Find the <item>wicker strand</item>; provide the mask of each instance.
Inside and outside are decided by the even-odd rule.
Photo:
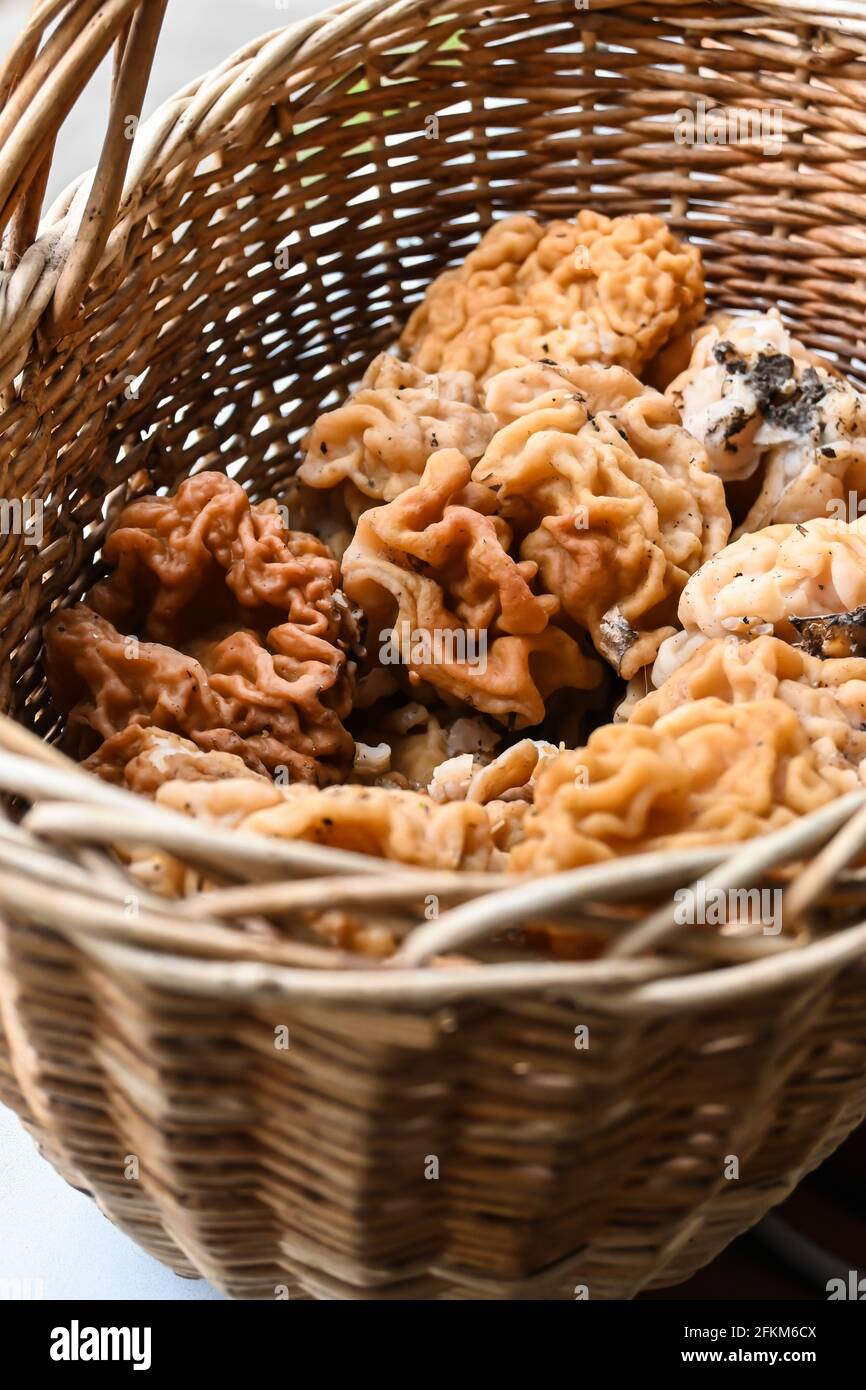
[[[727,890],[755,886],[768,869],[783,861],[796,860],[822,844],[842,827],[842,833],[847,822],[866,805],[866,791],[850,793],[781,829],[744,846],[706,877],[704,885],[707,892],[717,889]],[[612,946],[609,956],[623,960],[659,947],[662,943],[682,930],[682,923],[678,923],[674,903],[660,910]]]

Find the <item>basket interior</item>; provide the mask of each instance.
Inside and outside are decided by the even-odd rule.
[[[43,545],[5,535],[1,552],[3,706],[49,739],[59,732],[40,666],[41,623],[57,602],[75,602],[93,580],[106,527],[129,495],[173,486],[193,470],[225,468],[257,498],[282,495],[298,460],[298,441],[319,412],[338,401],[372,355],[390,343],[432,276],[464,254],[493,219],[519,210],[564,217],[587,205],[610,214],[653,211],[703,248],[710,305],[736,309],[778,305],[798,335],[866,383],[862,329],[866,266],[857,151],[866,139],[866,46],[858,40],[733,5],[716,4],[710,18],[687,6],[544,0],[480,11],[467,0],[453,0],[441,14],[434,6],[399,6],[283,62],[221,123],[204,124],[153,163],[74,326],[59,342],[40,334],[23,366],[5,380],[0,436],[6,495],[44,500]],[[720,145],[682,143],[683,113],[700,103],[743,113],[743,139]],[[753,115],[769,110],[782,150],[768,154]]]

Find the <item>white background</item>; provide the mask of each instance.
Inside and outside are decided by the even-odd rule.
[[[34,1144],[12,1112],[0,1106],[0,1297],[42,1296],[46,1299],[121,1300],[163,1300],[218,1299],[222,1296],[204,1282],[178,1278],[136,1246],[101,1215],[93,1201],[69,1187],[39,1155]]]

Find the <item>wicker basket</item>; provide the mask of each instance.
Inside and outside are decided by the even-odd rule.
[[[165,0],[43,0],[0,78],[0,214],[7,236],[0,308],[0,451],[5,499],[43,499],[44,538],[3,536],[1,788],[12,796],[0,830],[0,1090],[59,1170],[141,1245],[181,1273],[204,1276],[234,1298],[607,1298],[680,1281],[773,1206],[855,1126],[866,1108],[866,877],[851,866],[866,844],[866,794],[854,793],[789,829],[736,850],[645,856],[516,886],[494,877],[410,871],[349,854],[212,832],[88,777],[50,746],[60,729],[42,678],[40,625],[57,601],[75,601],[91,581],[103,534],[129,490],[172,485],[195,468],[232,466],[255,498],[280,494],[295,465],[299,435],[389,341],[427,282],[503,212],[656,211],[703,246],[712,302],[731,307],[779,303],[799,335],[866,380],[862,322],[866,292],[866,6],[854,0],[698,4],[502,0],[483,11],[468,0],[363,0],[260,39],[161,108],[131,140]],[[117,50],[108,134],[93,185],[81,179],[38,221],[57,125],[111,45]],[[718,939],[675,924],[670,892],[700,876],[717,887],[763,884],[785,882],[786,935]],[[373,967],[292,937],[300,913],[324,902],[401,924],[407,934],[397,961]],[[111,851],[116,841],[169,848],[223,885],[177,906],[141,893]],[[675,140],[676,124],[699,103],[773,111],[785,130],[781,153],[752,142],[698,146]],[[531,959],[501,934],[530,914],[610,933],[610,950],[591,961]],[[279,943],[252,929],[264,916],[286,926]],[[457,951],[470,960],[457,969],[433,960]],[[430,894],[442,904],[438,920],[424,920]]]

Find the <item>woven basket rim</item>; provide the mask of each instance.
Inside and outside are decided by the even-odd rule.
[[[280,86],[295,68],[299,58],[321,59],[349,36],[360,49],[367,25],[378,32],[392,19],[403,21],[420,12],[427,20],[436,16],[429,0],[400,0],[384,6],[377,0],[346,0],[317,14],[271,30],[237,49],[221,64],[192,80],[160,105],[136,130],[114,226],[93,274],[103,273],[122,252],[130,222],[147,203],[148,191],[159,186],[169,172],[178,165],[215,151],[224,139],[228,125],[242,111],[251,87],[259,96]],[[73,179],[42,215],[35,240],[13,269],[4,273],[5,289],[0,301],[0,387],[13,375],[24,349],[49,307],[85,215],[95,166]],[[779,20],[866,37],[866,0],[827,0],[822,13],[811,0],[740,0],[759,15],[778,14]],[[692,8],[692,0],[659,0],[659,9],[676,14]],[[624,0],[591,0],[594,12],[622,9]],[[689,17],[689,23],[700,29],[709,21]],[[454,7],[443,2],[443,19],[454,13]],[[467,0],[457,0],[458,6],[469,8]]]
[[[98,961],[144,983],[183,993],[235,1001],[304,1002],[377,1008],[386,1005],[427,1008],[441,1007],[468,997],[493,1000],[540,994],[591,1001],[596,1010],[622,1016],[650,1016],[736,1006],[739,1001],[794,987],[862,961],[866,953],[865,922],[772,958],[677,976],[670,962],[629,961],[612,964],[605,958],[587,962],[552,961],[464,966],[457,970],[403,969],[386,964],[378,969],[309,970],[262,963],[213,961],[171,955],[117,942],[88,942],[84,949]]]
[[[683,974],[675,956],[639,960],[620,951],[593,961],[463,965],[457,971],[425,968],[430,957],[480,939],[526,917],[589,899],[644,886],[641,870],[661,884],[690,884],[703,873],[706,887],[755,883],[765,871],[824,843],[838,828],[865,821],[866,790],[852,792],[776,831],[737,846],[650,853],[515,882],[502,875],[481,875],[492,882],[482,901],[472,900],[461,918],[460,907],[410,933],[397,955],[378,968],[295,969],[263,961],[202,960],[133,941],[121,906],[98,913],[86,893],[62,898],[51,926],[95,957],[145,981],[186,992],[241,998],[252,995],[374,1005],[389,1001],[433,1007],[466,996],[590,990],[616,1012],[651,1013],[711,1006],[784,987],[862,959],[866,950],[866,922],[847,926],[818,941],[797,943],[769,958]],[[50,836],[73,835],[103,848],[118,840],[117,815],[121,808],[137,826],[125,841],[194,847],[218,857],[227,847],[288,871],[310,873],[325,888],[342,872],[374,879],[377,889],[392,885],[402,892],[429,892],[431,872],[338,850],[217,831],[120,788],[107,786],[52,749],[30,758],[22,748],[41,742],[5,716],[0,717],[0,746],[17,746],[18,752],[0,751],[0,788],[33,798],[34,808],[24,822],[44,852],[51,850]],[[43,887],[39,904],[6,873],[0,870],[0,900],[22,917],[43,920],[50,893]],[[201,919],[177,913],[178,941]],[[453,880],[480,878],[454,870]]]
[[[118,226],[144,201],[149,185],[160,183],[170,167],[204,152],[218,122],[220,135],[246,103],[245,89],[253,86],[259,98],[284,81],[286,65],[301,58],[322,58],[349,35],[360,44],[366,23],[377,29],[391,19],[407,19],[419,12],[426,18],[435,18],[432,0],[401,0],[383,5],[380,0],[345,0],[312,15],[268,31],[234,50],[223,62],[191,80],[164,101],[138,127],[116,222]],[[843,33],[866,36],[866,0],[825,0],[820,10],[812,0],[740,0],[743,5],[763,15],[777,11],[780,20],[792,20],[819,27],[833,26]],[[95,167],[90,167],[69,182],[45,212],[40,222],[37,243],[61,238],[82,208]],[[658,11],[680,12],[692,7],[692,0],[658,0]],[[623,9],[623,0],[592,0],[593,11]],[[118,238],[113,236],[101,263],[101,268],[119,251]],[[443,19],[454,13],[453,5],[442,3]],[[160,157],[172,159],[173,164],[165,167]]]

